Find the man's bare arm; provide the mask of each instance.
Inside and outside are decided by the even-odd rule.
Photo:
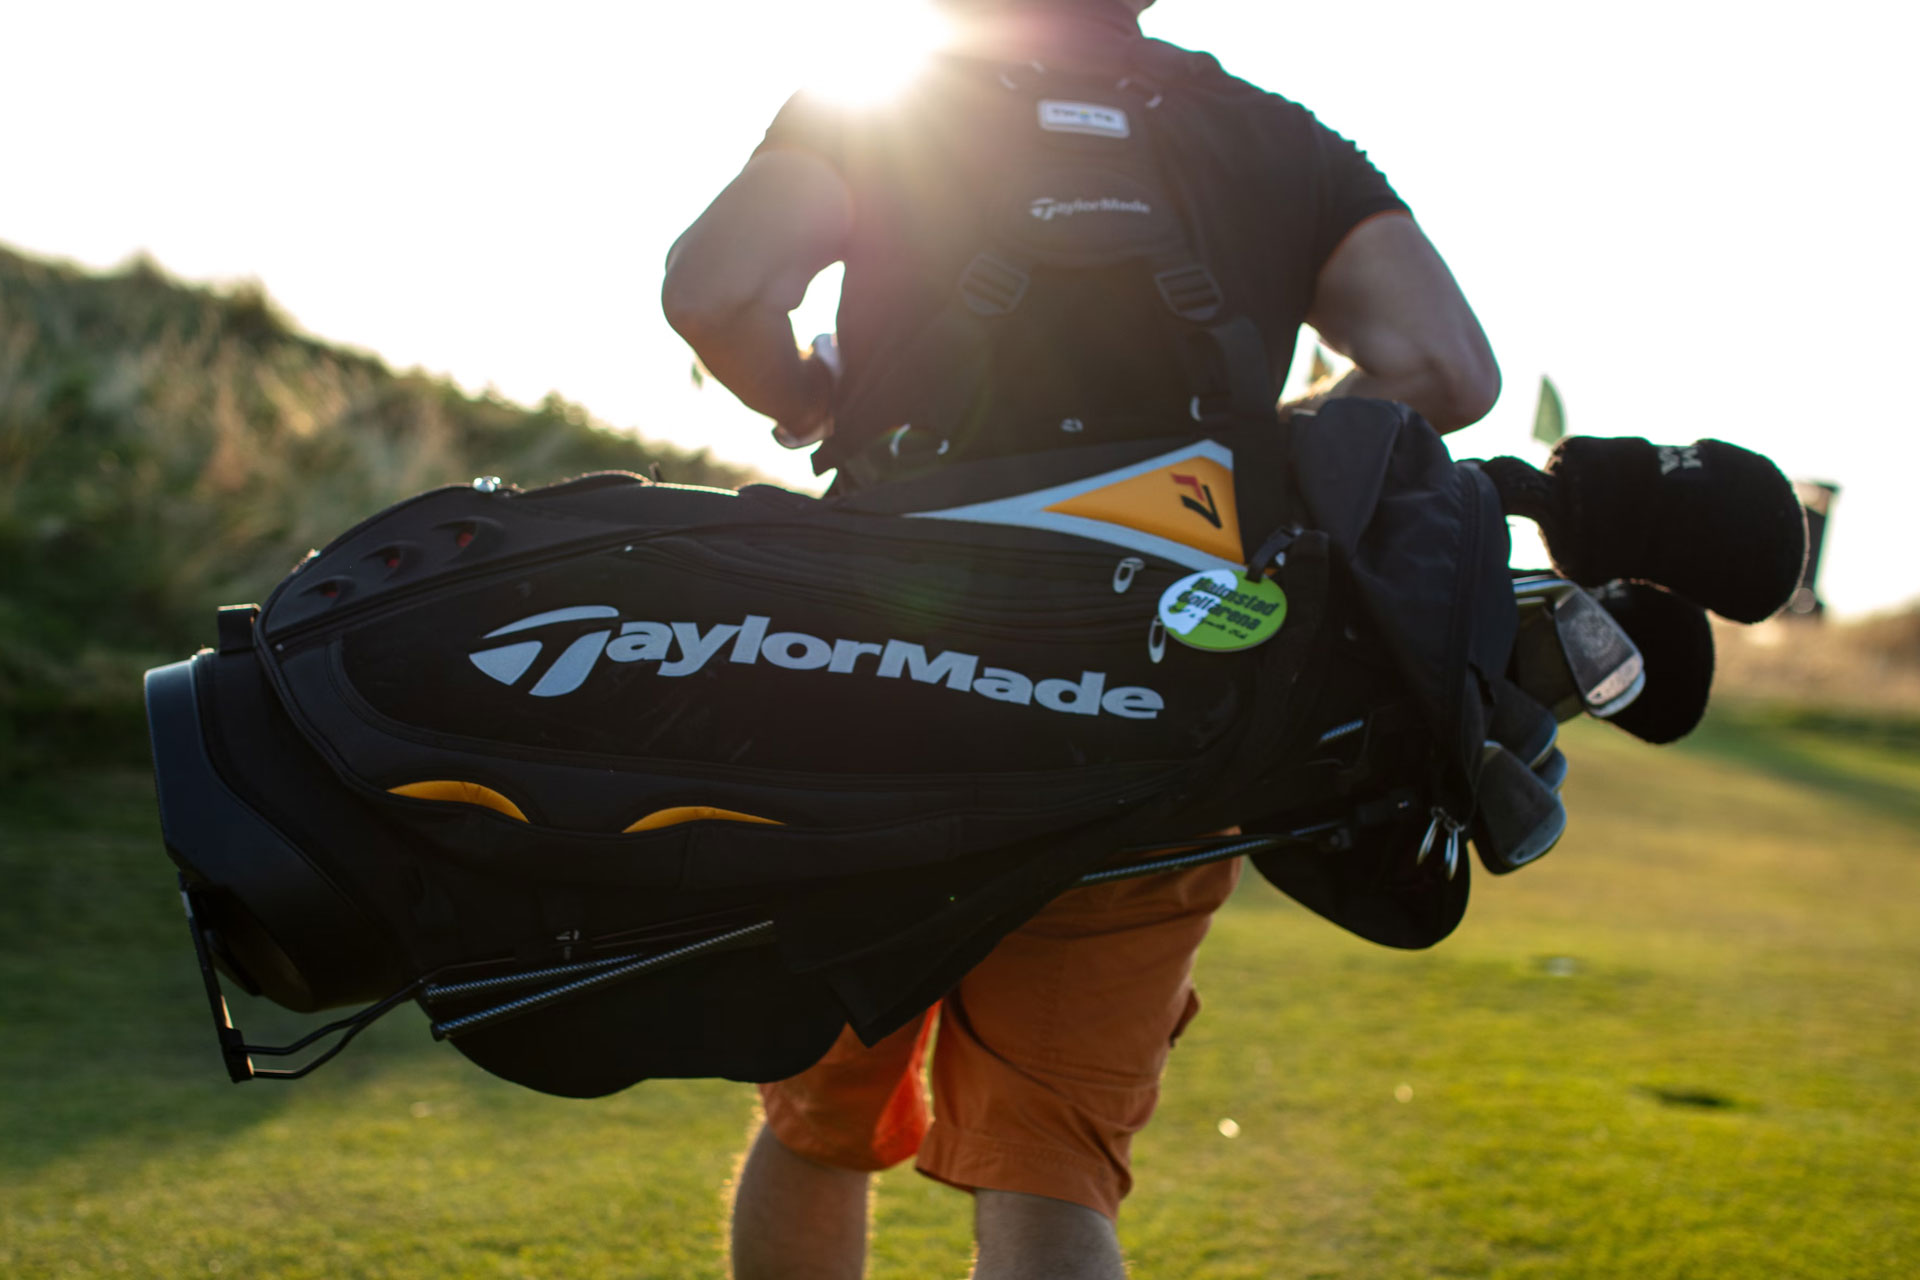
[[[830,412],[832,377],[818,361],[801,356],[787,314],[802,301],[811,278],[843,256],[852,224],[851,196],[839,175],[822,158],[801,150],[774,150],[757,155],[670,249],[661,304],[670,324],[691,345],[707,369],[745,403],[802,438]]]
[[[1464,427],[1484,417],[1500,394],[1500,374],[1486,336],[1445,263],[1411,217],[1389,213],[1362,223],[1344,240],[1320,271],[1309,321],[1330,347],[1353,360],[1358,367],[1330,387],[1318,388],[1283,408],[1306,408],[1337,396],[1372,396],[1409,404],[1442,433]]]

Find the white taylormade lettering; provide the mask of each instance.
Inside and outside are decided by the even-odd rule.
[[[982,672],[981,678],[975,681],[972,691],[987,698],[1030,706],[1033,688],[1031,680],[1019,673],[1005,668],[989,667]]]
[[[1123,199],[1109,196],[1092,199],[1084,198],[1060,199],[1039,196],[1030,203],[1029,209],[1031,217],[1044,221],[1090,213],[1121,213],[1149,215],[1153,212],[1151,204],[1139,199]]]
[[[1045,708],[1070,714],[1096,715],[1100,712],[1105,675],[1098,672],[1083,672],[1079,683],[1058,679],[1041,680],[1035,690],[1035,699]]]
[[[608,645],[605,655],[614,662],[630,662],[648,660],[665,660],[670,655],[673,633],[668,625],[656,622],[627,622],[621,628],[621,635]]]
[[[1163,700],[1157,692],[1145,687],[1131,686],[1116,688],[1107,692],[1101,700],[1101,708],[1108,713],[1131,719],[1153,719],[1164,706]]]
[[[551,697],[563,695],[577,689],[584,681],[599,657],[610,634],[608,630],[598,630],[579,637],[570,645],[531,689],[530,693],[537,697]]]
[[[853,673],[858,658],[863,655],[879,655],[882,651],[881,645],[844,639],[839,639],[834,642],[832,657],[827,670],[836,673]]]
[[[703,637],[697,624],[689,622],[674,622],[671,627],[680,646],[681,658],[661,664],[658,674],[664,677],[678,677],[698,672],[724,643],[742,630],[740,624],[715,624]]]
[[[511,686],[529,669],[544,649],[540,641],[527,641],[471,653],[468,660],[497,682]]]
[[[760,615],[746,615],[730,655],[730,660],[735,663],[750,664],[754,662],[763,642],[770,619]]]
[[[823,639],[799,632],[780,632],[768,637],[760,648],[761,656],[772,665],[791,670],[810,670],[828,666],[832,656],[832,647]]]
[[[973,655],[944,650],[937,658],[930,661],[923,646],[898,640],[888,640],[877,671],[880,677],[896,678],[902,674],[903,667],[909,668],[913,680],[928,683],[945,682],[952,690],[965,691],[970,689],[978,659]]]
[[[860,674],[858,660],[869,655],[877,659],[866,675],[890,679],[906,678],[997,701],[1075,715],[1107,714],[1126,719],[1155,719],[1164,708],[1163,696],[1148,687],[1130,686],[1107,689],[1105,672],[1083,671],[1077,680],[1054,678],[1038,680],[1007,667],[981,666],[978,655],[945,649],[931,656],[923,644],[897,639],[876,643],[841,638],[832,640],[797,631],[770,632],[771,618],[750,613],[739,623],[713,624],[704,631],[694,622],[635,621],[575,636],[525,692],[545,699],[573,692],[584,684],[602,657],[613,663],[659,662],[658,675],[677,678],[701,671],[731,642],[728,663],[752,666],[760,662],[784,670]],[[514,687],[539,663],[545,645],[537,639],[478,649],[469,655],[473,666],[499,684]],[[610,607],[596,606],[554,611],[501,628],[483,638],[592,618],[618,617]]]

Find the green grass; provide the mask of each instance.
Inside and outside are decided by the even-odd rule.
[[[1920,1101],[1920,751],[1902,737],[1724,713],[1685,746],[1654,752],[1596,724],[1570,727],[1572,833],[1543,864],[1501,881],[1482,876],[1462,931],[1432,952],[1400,955],[1356,941],[1252,882],[1220,916],[1199,966],[1208,1007],[1177,1048],[1158,1119],[1136,1144],[1137,1187],[1121,1226],[1137,1275],[1160,1277],[1906,1277],[1920,1272]],[[754,1114],[750,1088],[714,1082],[653,1082],[597,1103],[554,1100],[499,1083],[430,1041],[413,1011],[396,1015],[307,1082],[233,1087],[222,1078],[142,775],[123,772],[15,785],[0,811],[0,1276],[707,1277],[722,1275],[723,1190]],[[899,1170],[881,1180],[875,1276],[962,1276],[969,1252],[966,1198]],[[298,1021],[257,1005],[235,1006],[249,1032],[286,1031]]]

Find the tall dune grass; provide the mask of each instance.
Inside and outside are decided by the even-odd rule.
[[[303,554],[378,508],[421,489],[491,473],[534,485],[590,470],[663,468],[676,481],[733,486],[750,478],[742,469],[610,431],[555,395],[530,410],[415,372],[395,374],[374,358],[332,347],[296,332],[256,285],[220,290],[183,285],[142,259],[115,274],[95,275],[0,249],[0,774],[79,754],[139,754],[138,675],[143,666],[187,653],[210,637],[210,611],[219,603],[260,598]]]

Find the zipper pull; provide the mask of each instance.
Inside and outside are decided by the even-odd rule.
[[[1145,567],[1145,562],[1141,558],[1130,556],[1121,560],[1116,567],[1112,581],[1113,590],[1117,594],[1124,594],[1131,586],[1138,571]]]
[[[1162,620],[1156,612],[1149,629],[1148,648],[1151,661],[1157,664],[1161,662],[1165,654],[1166,644],[1165,628]]]

